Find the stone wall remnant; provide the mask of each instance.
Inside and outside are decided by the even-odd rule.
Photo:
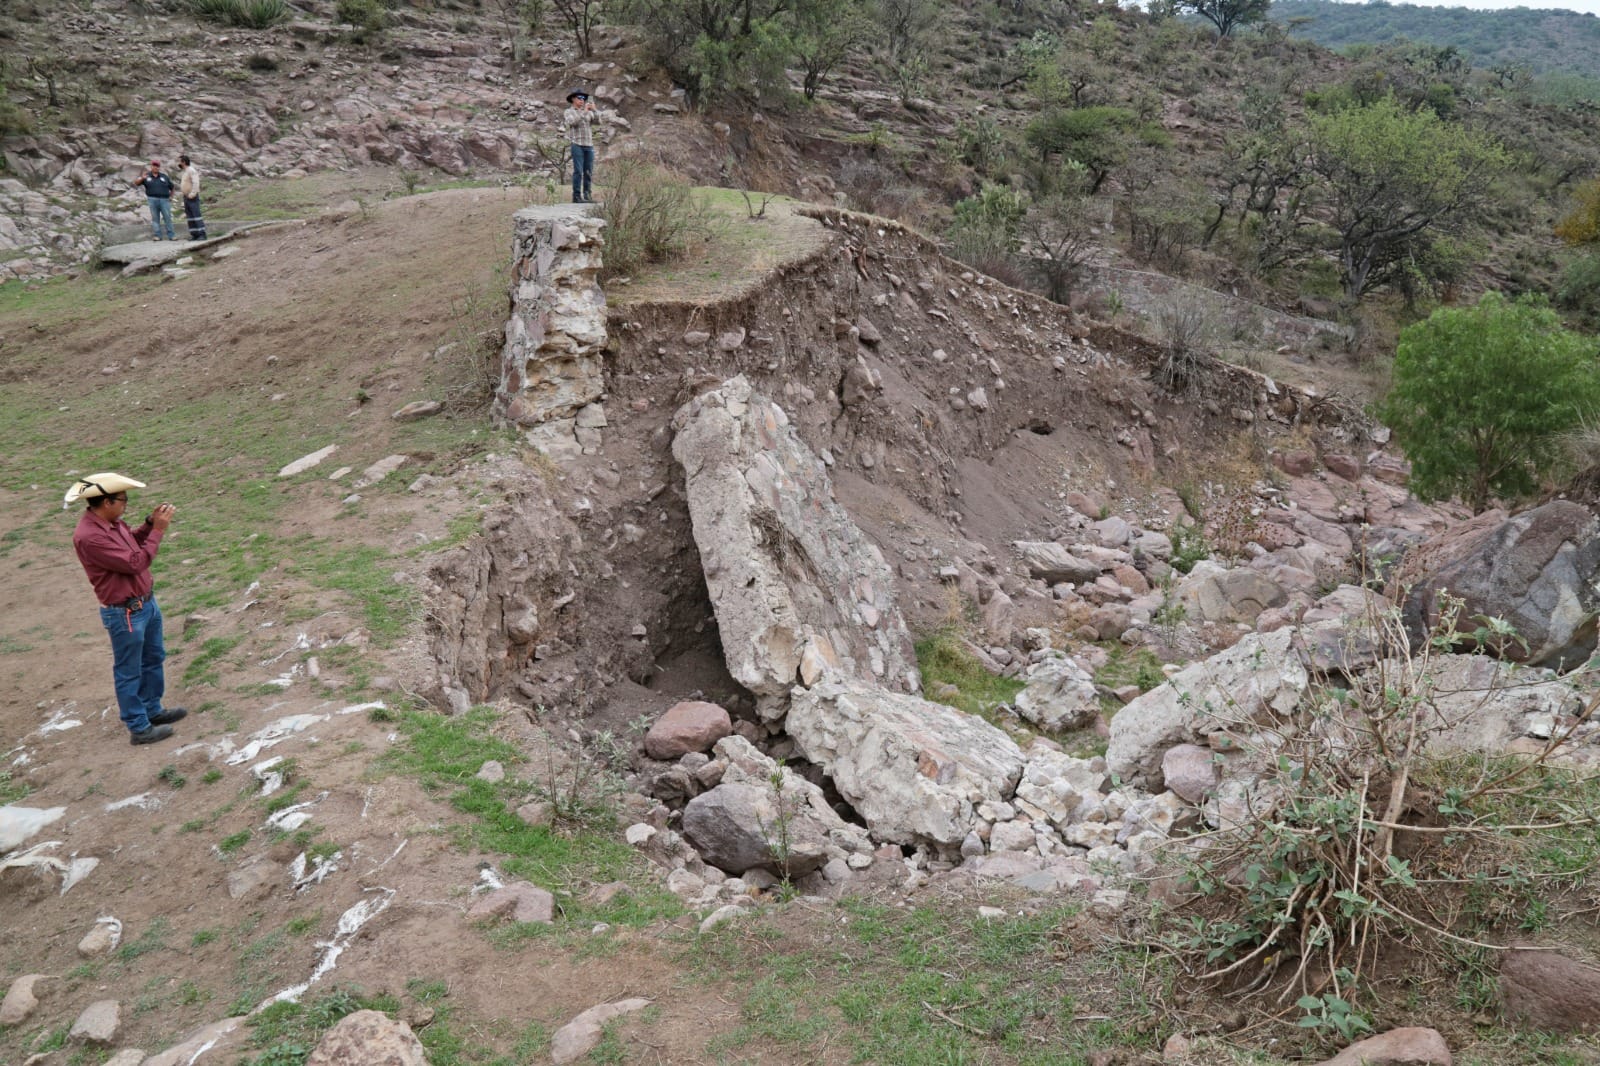
[[[495,414],[525,428],[574,420],[579,410],[599,399],[603,391],[603,353],[607,340],[606,301],[597,279],[602,262],[604,220],[593,215],[587,205],[543,205],[522,209],[514,215],[514,227],[510,316],[506,324]]]

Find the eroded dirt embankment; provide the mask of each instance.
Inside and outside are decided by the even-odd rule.
[[[936,571],[958,557],[1004,583],[1012,576],[1011,539],[1046,537],[1066,518],[1066,495],[1078,491],[1162,525],[1160,510],[1176,507],[1169,485],[1207,478],[1220,458],[1262,459],[1272,437],[1325,414],[1313,399],[1239,368],[1215,364],[1185,390],[1163,388],[1152,373],[1163,354],[1145,342],[983,277],[944,257],[925,238],[883,220],[819,210],[813,218],[828,232],[820,250],[774,269],[734,297],[710,304],[612,303],[602,448],[555,464],[540,458],[527,485],[510,492],[507,512],[489,521],[483,539],[442,563],[433,574],[444,594],[433,627],[433,651],[457,703],[504,695],[571,709],[598,725],[617,726],[695,693],[748,709],[748,699],[726,674],[686,509],[682,473],[671,460],[671,416],[684,402],[738,373],[783,405],[805,441],[828,463],[840,501],[897,567],[902,605],[914,627],[932,626],[950,610]]]

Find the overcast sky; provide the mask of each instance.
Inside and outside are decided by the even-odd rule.
[[[1517,7],[1525,7],[1537,9],[1562,9],[1600,15],[1600,0],[1560,0],[1556,2],[1510,3],[1499,0],[1396,0],[1396,2],[1414,3],[1419,6],[1460,7],[1482,10],[1490,10]]]

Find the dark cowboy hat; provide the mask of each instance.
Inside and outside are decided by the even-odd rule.
[[[575,96],[585,100],[589,99],[589,94],[586,90],[580,89],[574,89],[565,96],[566,102],[571,103]]]

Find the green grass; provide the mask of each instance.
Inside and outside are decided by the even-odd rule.
[[[169,925],[166,919],[158,917],[152,921],[146,929],[137,939],[124,943],[118,949],[114,958],[121,962],[130,962],[143,956],[166,948],[166,940],[169,933]]]
[[[16,779],[9,770],[0,770],[0,805],[16,803],[25,798],[31,791],[31,787],[27,782]]]
[[[764,1041],[819,1055],[823,1047],[847,1047],[851,1061],[890,1064],[1008,1062],[1042,1066],[1086,1066],[1089,1052],[1102,1043],[1069,1024],[1077,1008],[1070,985],[1055,962],[1063,923],[1078,910],[1076,903],[1025,917],[980,920],[953,904],[906,909],[847,899],[825,931],[784,934],[758,916],[725,936],[721,931],[695,941],[690,966],[739,990],[740,1025],[715,1039],[707,1051],[719,1055],[758,1049]]]
[[[246,1024],[251,1028],[250,1045],[257,1053],[240,1061],[248,1066],[302,1066],[324,1033],[349,1014],[366,1009],[381,1011],[393,1015],[401,1006],[393,996],[366,996],[359,991],[339,988],[299,1003],[280,1002],[269,1006],[249,1018]]]
[[[224,855],[230,855],[242,848],[249,840],[251,836],[251,831],[246,829],[224,837],[217,845],[219,851]]]
[[[415,776],[427,791],[445,799],[466,818],[449,830],[459,846],[502,856],[501,868],[511,876],[527,879],[550,890],[579,890],[590,884],[621,880],[634,882],[634,893],[622,893],[605,905],[566,902],[557,924],[584,928],[598,921],[619,925],[643,925],[681,913],[681,903],[646,874],[649,867],[617,834],[614,816],[590,806],[591,820],[565,828],[530,827],[513,813],[530,791],[530,783],[514,778],[523,758],[516,747],[491,733],[496,717],[491,709],[478,707],[464,715],[447,718],[431,712],[401,711],[397,725],[404,739],[380,762],[383,769]],[[476,779],[477,770],[488,760],[501,761],[509,770],[507,780],[494,784]]]
[[[950,631],[939,631],[916,642],[915,648],[926,697],[995,722],[998,705],[1010,703],[1025,686],[1024,682],[991,674],[961,644],[957,635]],[[939,695],[941,684],[951,685],[958,691],[953,695]]]
[[[218,668],[224,658],[245,639],[244,634],[229,636],[219,636],[206,639],[199,650],[185,667],[183,679],[185,686],[209,685],[215,687],[220,683]]]
[[[203,929],[195,932],[191,939],[191,948],[197,948],[202,947],[216,940],[220,934],[217,930],[211,929]]]
[[[1129,649],[1118,642],[1109,642],[1101,646],[1108,652],[1107,663],[1094,674],[1096,682],[1114,689],[1129,685],[1137,685],[1141,693],[1148,692],[1165,682],[1166,678],[1161,668],[1161,661],[1148,649]]]

